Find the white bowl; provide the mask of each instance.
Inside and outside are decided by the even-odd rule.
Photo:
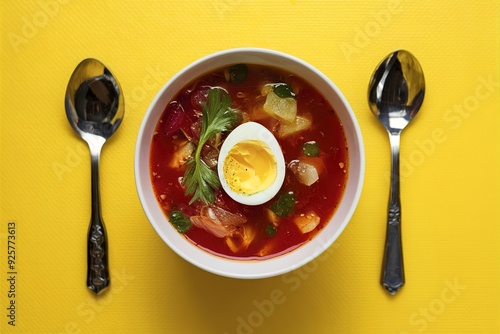
[[[337,239],[350,220],[358,203],[363,184],[365,163],[363,142],[359,126],[354,113],[344,96],[331,80],[311,65],[295,57],[277,51],[254,48],[239,48],[218,52],[199,59],[176,74],[163,86],[150,105],[144,117],[137,139],[135,155],[135,175],[137,191],[144,210],[151,224],[158,234],[169,247],[184,259],[198,267],[212,273],[232,278],[253,279],[269,277],[283,274],[304,265],[322,253]],[[166,106],[188,82],[211,70],[237,63],[249,63],[266,65],[281,68],[300,76],[317,88],[336,111],[343,125],[349,150],[349,163],[348,180],[342,200],[331,219],[313,239],[295,250],[277,257],[259,261],[233,260],[210,254],[191,243],[172,226],[157,202],[151,183],[149,162],[150,146],[155,127]]]

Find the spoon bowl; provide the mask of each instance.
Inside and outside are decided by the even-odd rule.
[[[99,137],[107,139],[114,133],[122,121],[124,114],[124,100],[119,83],[115,79],[109,70],[99,61],[95,59],[89,58],[84,60],[77,66],[72,75],[67,87],[65,103],[67,116],[70,123],[74,130],[82,137]]]
[[[98,293],[106,288],[110,283],[108,263],[107,235],[101,212],[99,182],[99,164],[101,149],[108,138],[117,130],[124,116],[124,100],[120,85],[109,70],[98,60],[89,58],[82,61],[75,69],[68,83],[65,99],[66,114],[70,124],[77,134],[88,144],[91,155],[91,185],[92,189],[91,218],[88,235],[88,262],[87,285],[93,292]]]
[[[391,147],[392,158],[391,163],[391,178],[389,200],[387,228],[381,282],[384,288],[391,294],[395,294],[405,283],[401,234],[401,212],[399,166],[400,136],[402,131],[417,114],[423,102],[425,91],[425,82],[422,69],[418,61],[409,51],[399,50],[388,55],[376,68],[370,80],[368,90],[368,102],[372,112],[388,131]]]
[[[378,66],[371,77],[369,85],[368,98],[370,108],[373,113],[390,133],[396,133],[402,131],[417,114],[422,104],[425,91],[425,83],[423,71],[418,61],[410,52],[403,50],[398,50],[388,55]]]

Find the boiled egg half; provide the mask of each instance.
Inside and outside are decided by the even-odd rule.
[[[254,122],[246,122],[235,128],[227,137],[221,147],[218,160],[218,173],[221,184],[225,192],[233,199],[241,204],[252,205],[262,204],[273,198],[279,191],[284,181],[286,168],[283,154],[279,144],[271,132],[261,124]]]

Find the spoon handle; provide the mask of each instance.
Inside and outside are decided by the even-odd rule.
[[[393,295],[405,284],[401,231],[401,212],[400,191],[399,168],[399,158],[400,132],[395,134],[389,133],[392,157],[391,168],[391,180],[389,202],[387,227],[385,249],[384,253],[381,283],[388,292]]]
[[[108,286],[110,282],[108,267],[108,248],[107,235],[104,223],[102,219],[100,205],[99,170],[99,165],[100,147],[93,149],[91,146],[91,174],[92,196],[92,207],[91,220],[88,233],[88,255],[87,284],[88,288],[97,294]]]

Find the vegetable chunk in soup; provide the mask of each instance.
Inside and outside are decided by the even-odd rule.
[[[293,250],[312,239],[330,220],[342,198],[348,176],[349,155],[344,132],[336,112],[318,91],[302,78],[278,68],[254,64],[237,64],[204,74],[188,84],[167,105],[158,123],[151,143],[150,160],[151,181],[158,202],[171,224],[191,242],[202,249],[222,257],[253,260],[267,259]],[[256,140],[241,138],[224,157],[220,156],[221,148],[229,134],[243,124],[250,122],[260,123],[269,134]],[[265,191],[278,176],[279,163],[283,158],[285,171],[279,191],[270,198],[263,198]],[[222,181],[227,182],[232,192],[239,193],[240,198],[255,197],[258,204],[244,204],[221,187]],[[275,139],[280,155],[271,149],[269,139]],[[224,164],[224,173],[218,173],[218,164]]]

